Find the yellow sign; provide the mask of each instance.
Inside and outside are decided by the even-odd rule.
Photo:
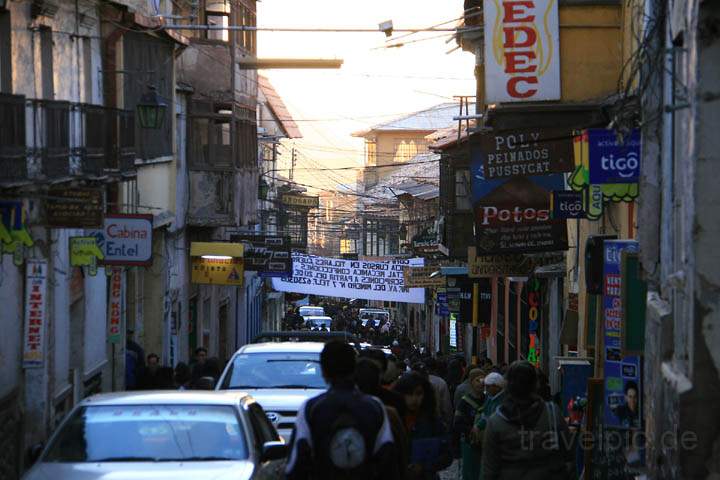
[[[244,247],[242,243],[212,242],[192,242],[190,255],[191,257],[208,256],[218,256],[243,257],[244,253]]]
[[[442,275],[435,275],[434,277],[430,277],[430,275],[440,270],[441,266],[426,266],[422,267],[403,267],[404,283],[405,287],[413,288],[438,287],[446,287],[446,277]]]
[[[319,208],[319,197],[315,196],[309,196],[294,194],[283,194],[281,197],[281,202],[286,205],[291,206],[296,206],[312,208]]]
[[[192,257],[192,272],[191,277],[192,283],[203,284],[242,286],[244,273],[244,259],[239,257],[220,258]]]
[[[87,236],[85,237],[70,237],[69,241],[70,245],[70,262],[72,266],[85,267],[89,267],[89,272],[92,277],[97,273],[97,260],[104,260],[104,255],[97,242],[97,238],[93,236]]]

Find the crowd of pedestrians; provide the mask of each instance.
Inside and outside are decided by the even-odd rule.
[[[483,480],[526,479],[568,480],[575,477],[573,470],[574,454],[568,430],[559,408],[541,396],[544,388],[543,376],[529,362],[519,361],[509,366],[494,366],[488,361],[468,366],[460,356],[443,361],[410,351],[407,357],[388,356],[378,349],[362,350],[358,355],[352,346],[342,342],[328,342],[321,356],[321,368],[329,387],[327,393],[309,400],[300,408],[286,471],[287,479],[356,478],[398,478],[412,480],[434,480],[458,458],[461,479]]]

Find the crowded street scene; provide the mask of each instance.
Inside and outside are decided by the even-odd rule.
[[[0,480],[720,480],[720,260],[720,2],[709,0],[23,0],[0,0]]]

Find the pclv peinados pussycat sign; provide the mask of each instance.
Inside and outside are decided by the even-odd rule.
[[[597,184],[638,183],[640,170],[640,155],[641,139],[639,130],[635,129],[621,137],[615,130],[595,129],[588,129],[589,148],[590,184]]]

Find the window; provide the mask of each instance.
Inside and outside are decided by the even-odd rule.
[[[256,27],[256,13],[254,9],[241,3],[239,3],[237,7],[237,19],[236,21],[239,25],[251,27]],[[244,30],[238,32],[237,41],[240,47],[244,49],[252,55],[256,54],[256,30]]]
[[[395,139],[394,144],[394,162],[405,162],[411,159],[417,155],[428,151],[427,142],[423,139]]]
[[[190,142],[189,147],[189,162],[192,167],[206,168],[210,167],[227,168],[232,167],[232,114],[228,107],[207,102],[192,102],[189,123]]]
[[[457,210],[471,210],[472,206],[471,199],[471,190],[470,169],[461,169],[455,171],[455,205]]]
[[[41,66],[41,75],[42,97],[44,99],[54,99],[54,86],[53,79],[54,75],[53,56],[53,45],[52,30],[46,27],[40,29]]]
[[[366,150],[366,165],[373,166],[377,165],[377,145],[375,140],[366,140],[365,144]]]
[[[88,38],[82,38],[83,56],[83,72],[82,70],[83,79],[82,83],[83,87],[83,94],[82,98],[85,103],[93,103],[93,84],[92,51],[92,39]]]
[[[11,34],[10,11],[0,10],[0,92],[8,93],[12,93],[12,69]]]
[[[205,17],[206,21],[206,25],[213,27],[228,27],[230,23],[230,6],[228,2],[224,0],[208,0],[206,4]],[[207,30],[206,34],[206,38],[210,40],[215,40],[227,42],[229,39],[228,29]]]

